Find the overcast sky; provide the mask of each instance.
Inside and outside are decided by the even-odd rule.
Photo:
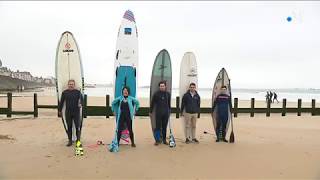
[[[117,34],[124,13],[128,8],[134,12],[139,34],[139,86],[149,85],[153,62],[158,52],[164,48],[168,50],[171,56],[173,69],[173,86],[178,87],[180,63],[184,53],[188,51],[194,52],[198,61],[199,87],[211,87],[220,69],[225,67],[230,76],[233,87],[238,88],[320,88],[320,2],[278,2],[274,1],[264,2],[214,2],[191,2],[170,2],[166,1],[154,2],[82,2],[8,2],[0,1],[0,58],[4,65],[14,70],[26,70],[37,76],[54,76],[55,68],[55,52],[61,33],[67,30],[73,33],[79,45],[83,63],[86,83],[111,83],[113,79],[113,68]],[[289,15],[293,18],[291,22],[286,21]]]

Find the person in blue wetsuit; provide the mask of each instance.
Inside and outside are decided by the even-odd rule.
[[[131,145],[132,147],[136,147],[135,143],[134,142],[134,134],[132,128],[132,124],[135,113],[138,111],[139,107],[139,101],[135,98],[129,95],[130,94],[130,90],[127,86],[122,89],[122,95],[112,101],[112,111],[114,112],[115,116],[117,119],[117,123],[116,138],[118,138],[111,143],[112,147],[110,147],[110,151],[118,151],[118,147],[121,136],[121,131],[124,130],[125,124],[127,128],[128,128],[131,141]]]
[[[216,98],[212,108],[212,111],[214,111],[217,106],[217,114],[216,112],[217,118],[217,125],[215,130],[216,132],[217,138],[216,142],[219,142],[220,140],[225,142],[229,142],[225,139],[226,133],[226,127],[228,122],[229,116],[229,112],[231,108],[231,98],[227,93],[227,87],[222,85],[220,93]]]

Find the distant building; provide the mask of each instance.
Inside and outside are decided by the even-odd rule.
[[[16,72],[12,73],[12,77],[15,78],[27,81],[32,81],[33,79],[33,78],[30,72],[25,72],[27,71],[21,72],[19,72],[19,70]]]
[[[6,67],[2,67],[2,63],[0,59],[0,75],[5,76],[11,77],[16,79],[20,79],[26,81],[41,83],[43,83],[51,85],[55,84],[55,78],[53,77],[44,78],[40,77],[33,77],[31,73],[26,71],[21,71],[17,70],[16,72],[11,71],[10,69]]]
[[[0,75],[5,76],[11,76],[12,73],[11,70],[6,67],[0,67]]]

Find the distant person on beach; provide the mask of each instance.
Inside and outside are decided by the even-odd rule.
[[[156,122],[156,126],[154,134],[156,140],[155,145],[159,145],[162,141],[163,144],[168,145],[167,141],[166,140],[167,127],[171,109],[171,95],[166,89],[166,82],[162,80],[159,84],[159,91],[156,92],[153,96],[151,102],[150,112],[149,114],[151,117],[154,106],[155,108]],[[162,138],[161,140],[161,136],[162,134]]]
[[[269,99],[269,92],[267,90],[267,93],[265,97],[266,97],[266,103],[268,103]]]
[[[68,83],[68,88],[62,92],[61,99],[59,104],[58,109],[59,116],[62,116],[62,109],[65,103],[66,108],[65,109],[65,116],[68,130],[67,132],[69,141],[66,146],[71,146],[72,144],[72,125],[74,121],[76,131],[77,141],[80,141],[80,110],[82,106],[83,100],[82,94],[79,90],[75,89],[75,80],[69,80]]]
[[[218,136],[216,142],[218,142],[221,140],[225,142],[229,142],[225,139],[226,135],[226,128],[229,117],[229,109],[233,108],[232,107],[231,98],[227,93],[227,87],[222,85],[220,93],[216,98],[212,108],[212,112],[214,110],[217,105],[217,126],[215,131]]]
[[[181,107],[181,115],[184,116],[185,124],[186,137],[186,141],[184,141],[188,144],[191,142],[199,143],[199,142],[196,138],[196,125],[198,113],[200,112],[200,97],[197,92],[196,89],[196,84],[194,83],[190,83],[189,88],[189,90],[183,95]],[[185,109],[185,114],[184,112]]]
[[[278,104],[279,102],[277,98],[277,95],[274,91],[273,96],[273,104],[275,99],[276,100]]]
[[[132,129],[132,125],[133,119],[135,114],[139,108],[139,101],[135,98],[131,96],[130,95],[130,89],[127,87],[123,87],[122,92],[122,96],[120,96],[113,100],[112,105],[112,110],[114,114],[117,119],[117,140],[118,146],[121,136],[121,131],[126,127],[128,128],[132,147],[136,147],[135,143],[134,142],[134,134]]]
[[[270,90],[269,95],[269,100],[271,104],[272,102],[273,94]]]

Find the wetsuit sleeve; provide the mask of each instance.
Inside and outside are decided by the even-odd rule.
[[[171,95],[172,94],[168,93],[168,102],[169,110],[171,113]]]
[[[156,102],[156,97],[157,93],[155,93],[152,98],[149,112],[152,113],[154,106],[154,105]]]
[[[200,109],[201,102],[201,98],[198,94],[199,101],[198,102],[198,106]]]
[[[214,111],[215,108],[218,100],[219,100],[219,94],[216,98],[212,107],[212,111]]]
[[[63,92],[61,96],[60,103],[59,101],[58,111],[61,112],[62,110],[65,99],[65,93]]]
[[[230,96],[229,98],[229,106],[231,113],[232,111],[232,100]]]

